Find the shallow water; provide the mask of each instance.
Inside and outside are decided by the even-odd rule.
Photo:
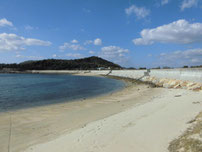
[[[124,87],[125,85],[123,81],[100,77],[76,76],[75,75],[41,74],[0,74],[0,112],[5,111],[19,109],[28,107],[45,105],[71,101],[101,95],[113,92],[118,90]]]

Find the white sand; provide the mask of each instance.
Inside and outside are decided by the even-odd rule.
[[[131,108],[119,113],[100,120],[95,121],[90,123],[86,126],[73,131],[69,133],[63,135],[51,141],[41,144],[36,145],[28,148],[25,152],[166,152],[169,144],[172,140],[182,134],[189,126],[187,122],[194,118],[202,109],[202,93],[185,90],[171,89],[164,89],[167,91],[163,91],[161,95],[155,95],[150,101],[140,105],[131,107]],[[182,95],[176,98],[175,95]],[[197,104],[192,102],[200,102]]]
[[[15,111],[3,113],[0,113],[0,152],[8,152],[21,152],[33,145],[44,143],[57,138],[74,130],[82,127],[91,122],[105,118],[120,112],[133,106],[143,104],[147,102],[155,95],[161,94],[164,90],[157,88],[152,89],[145,85],[129,85],[129,86],[120,91],[111,94],[83,100],[72,102],[68,102],[36,107],[32,107]],[[7,148],[10,147],[10,151]]]

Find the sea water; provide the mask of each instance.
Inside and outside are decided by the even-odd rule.
[[[101,77],[81,76],[62,74],[0,74],[0,112],[36,106],[40,106],[44,105],[53,104],[64,102],[74,101],[88,98],[100,95],[111,93],[115,91],[119,90],[125,86],[125,84],[123,81],[107,78]]]

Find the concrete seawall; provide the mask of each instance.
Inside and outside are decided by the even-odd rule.
[[[156,84],[156,86],[168,88],[180,88],[192,90],[197,91],[202,91],[202,69],[155,69],[153,70],[114,70],[110,72],[108,71],[90,71],[93,73],[101,74],[105,74],[110,73],[109,74],[109,75],[123,77],[137,79],[142,81],[151,82],[155,84]]]
[[[174,79],[186,81],[197,82],[202,83],[202,68],[197,68],[195,69],[153,69],[148,72],[148,76],[152,77],[161,78]],[[80,70],[82,71],[78,70],[33,70],[28,72],[35,73],[56,73],[61,74],[61,73],[65,74],[78,73],[91,73],[107,75],[110,71],[111,70]],[[112,70],[110,74],[109,75],[124,77],[138,79],[144,76],[146,71],[148,70]]]
[[[73,74],[80,74],[85,75],[85,73],[88,75],[106,75],[117,76],[127,78],[137,79],[143,81],[151,82],[155,84],[160,87],[171,88],[180,88],[192,90],[197,91],[202,91],[202,68],[197,68],[195,69],[162,69],[142,70],[99,70],[86,70],[81,71],[71,70],[42,70],[44,71],[36,70],[30,71],[28,72],[35,73],[48,73]]]
[[[186,80],[194,82],[202,82],[202,68],[200,69],[170,69],[166,70],[168,69],[162,70],[151,70],[151,71],[150,75],[153,76],[160,78],[168,78],[182,80]]]
[[[162,78],[173,79],[186,81],[197,82],[202,82],[202,68],[197,68],[195,69],[154,69],[153,71],[153,69],[148,72],[148,76],[153,77],[159,78],[160,79]],[[113,70],[109,75],[125,77],[130,78],[138,79],[144,76],[145,72],[147,72],[147,70]],[[90,72],[101,74],[106,74],[110,71],[109,70],[105,70],[99,71],[94,70]]]

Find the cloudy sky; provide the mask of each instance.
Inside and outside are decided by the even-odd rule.
[[[91,56],[99,56],[127,67],[147,67],[168,66],[179,67],[185,65],[202,65],[202,0],[84,0],[0,0],[0,63],[18,63],[27,60],[35,60],[51,58],[60,59],[72,59]]]

